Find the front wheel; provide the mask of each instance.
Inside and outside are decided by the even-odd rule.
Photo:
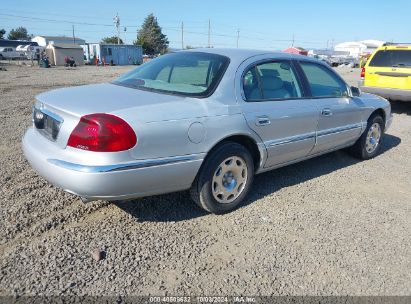
[[[367,127],[363,134],[351,148],[350,153],[354,156],[358,158],[366,160],[374,157],[378,154],[381,147],[381,142],[384,132],[384,121],[382,117],[378,114],[370,117],[367,123]]]
[[[194,182],[190,191],[193,199],[199,206],[209,212],[217,214],[222,214],[231,211],[240,205],[246,196],[252,184],[254,173],[254,162],[248,150],[243,146],[239,144],[231,142],[227,142],[218,147],[207,157]]]

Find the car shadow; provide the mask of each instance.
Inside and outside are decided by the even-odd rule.
[[[411,102],[392,101],[391,102],[391,109],[392,113],[400,114],[404,114],[411,115]]]
[[[255,177],[251,191],[241,208],[246,206],[261,198],[271,194],[283,188],[293,186],[346,167],[359,163],[360,161],[342,150],[331,153],[258,175]],[[188,191],[150,197],[127,201],[121,201],[113,202],[116,206],[132,216],[138,221],[142,222],[146,221],[155,222],[176,222],[193,219],[207,215],[208,213],[199,208],[191,199]],[[380,153],[382,154],[397,146],[401,143],[401,139],[389,134],[385,134]]]

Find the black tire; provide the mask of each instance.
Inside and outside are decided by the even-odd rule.
[[[209,212],[216,214],[223,214],[231,211],[238,207],[243,201],[249,192],[254,176],[254,164],[253,159],[249,151],[242,145],[232,142],[226,142],[219,146],[207,156],[190,190],[191,197],[200,207]],[[240,164],[242,159],[245,164],[241,164],[247,168],[246,174],[241,174],[245,182],[238,185],[235,178],[234,181],[238,187],[233,193],[236,193],[237,197],[231,201],[228,201],[224,203],[217,201],[213,193],[213,179],[214,177],[218,178],[217,169],[221,169],[221,165],[223,165],[224,161],[232,157],[238,160]],[[241,188],[241,192],[237,190]]]
[[[368,120],[366,129],[361,136],[357,141],[349,150],[350,154],[357,158],[365,160],[370,159],[376,156],[379,152],[381,148],[381,143],[384,133],[384,121],[382,117],[378,114],[373,114]],[[379,124],[381,132],[379,140],[376,147],[373,151],[369,152],[366,147],[368,134],[371,128],[375,124]]]

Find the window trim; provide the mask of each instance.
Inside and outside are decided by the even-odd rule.
[[[340,75],[333,70],[330,66],[321,62],[316,62],[311,60],[297,59],[299,60],[294,60],[298,70],[301,75],[301,77],[303,80],[304,86],[307,93],[307,99],[327,99],[334,98],[332,99],[343,98],[348,98],[353,97],[352,95],[351,88]],[[328,70],[332,73],[337,76],[337,80],[338,78],[345,86],[347,94],[347,96],[313,96],[311,89],[310,84],[306,75],[301,65],[301,63],[306,63],[316,65],[322,67],[323,67]]]
[[[256,102],[282,101],[287,100],[297,100],[306,99],[306,89],[302,80],[300,76],[300,73],[293,60],[287,59],[282,59],[266,58],[254,62],[248,65],[243,71],[241,75],[240,82],[241,96],[244,102],[249,102],[247,103]],[[292,69],[293,69],[294,75],[299,86],[301,93],[301,97],[279,98],[261,99],[251,100],[247,100],[244,90],[244,78],[247,73],[252,69],[254,69],[258,66],[264,64],[273,63],[277,63],[279,62],[284,62],[289,63]],[[260,90],[262,90],[260,77],[258,77],[258,86]],[[261,91],[261,95],[263,95],[262,93]]]

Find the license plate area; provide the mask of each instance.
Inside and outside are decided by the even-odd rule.
[[[33,111],[33,121],[34,125],[39,132],[50,140],[52,141],[56,141],[58,136],[59,131],[62,124],[64,120],[57,115],[46,110],[34,108]]]

